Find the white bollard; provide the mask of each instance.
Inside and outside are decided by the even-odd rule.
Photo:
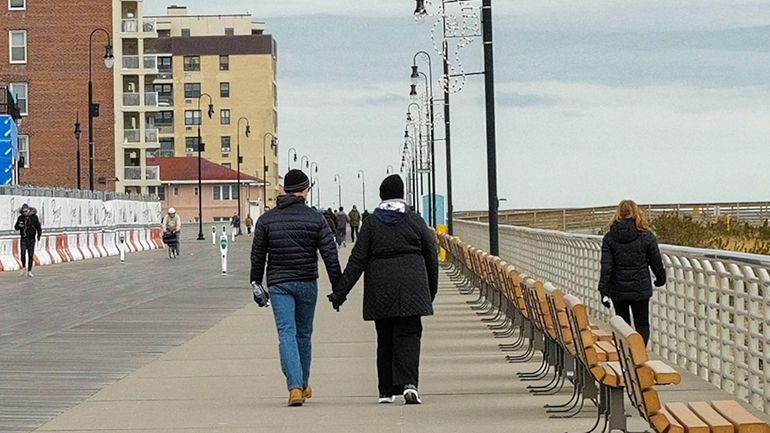
[[[120,258],[120,262],[123,263],[125,262],[125,234],[120,232],[119,237],[119,244]]]
[[[212,245],[216,245],[216,228],[213,224],[212,227]]]
[[[228,239],[226,231],[226,227],[223,226],[222,233],[220,239],[221,264],[221,269],[222,267],[221,273],[223,276],[227,275],[227,259],[228,243]]]
[[[236,241],[236,237],[237,231],[236,227],[234,227],[232,228],[231,237],[231,242],[235,243]]]

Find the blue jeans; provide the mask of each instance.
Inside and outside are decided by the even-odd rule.
[[[279,342],[279,351],[282,371],[286,377],[288,389],[307,389],[310,373],[313,323],[317,298],[317,281],[299,281],[282,283],[269,287],[270,298],[278,332]]]

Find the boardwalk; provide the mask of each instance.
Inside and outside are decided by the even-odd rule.
[[[421,385],[425,403],[421,406],[377,405],[373,325],[362,322],[360,286],[338,314],[325,302],[318,302],[312,382],[316,394],[303,408],[285,408],[286,393],[277,356],[277,342],[271,314],[250,304],[238,277],[221,278],[209,271],[213,247],[188,243],[185,262],[176,272],[159,272],[167,261],[161,252],[132,257],[129,266],[149,267],[140,285],[113,287],[107,282],[128,278],[133,273],[113,264],[76,264],[83,269],[57,267],[58,278],[46,277],[43,269],[34,284],[41,285],[45,280],[62,285],[60,291],[90,276],[88,288],[82,288],[81,301],[92,299],[92,309],[103,309],[72,325],[53,312],[71,310],[42,295],[28,298],[26,302],[42,304],[27,308],[21,299],[14,310],[42,311],[48,308],[58,327],[47,325],[44,330],[34,331],[45,323],[46,314],[36,313],[41,323],[30,330],[39,337],[5,336],[1,365],[3,381],[0,408],[0,431],[30,431],[42,424],[38,431],[81,432],[469,432],[513,431],[578,432],[589,429],[596,409],[588,409],[580,417],[569,420],[548,420],[542,404],[567,401],[568,391],[556,396],[531,397],[514,372],[534,370],[536,363],[508,364],[488,329],[466,305],[467,296],[460,295],[450,281],[443,275],[435,315],[425,321]],[[728,397],[701,380],[684,373],[684,382],[675,388],[662,388],[666,402]],[[645,426],[634,413],[628,425],[631,431],[643,431]],[[15,282],[11,293],[26,293],[14,276],[2,276],[3,281]],[[245,257],[235,261],[232,273],[245,275]],[[113,295],[96,295],[101,285]],[[328,293],[328,284],[322,279],[321,295]],[[247,251],[244,242],[235,251]],[[14,327],[33,326],[19,322]]]

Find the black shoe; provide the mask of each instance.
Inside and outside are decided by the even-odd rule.
[[[422,402],[419,396],[419,394],[416,386],[412,385],[406,385],[404,388],[403,395],[405,400],[405,404],[421,404]]]

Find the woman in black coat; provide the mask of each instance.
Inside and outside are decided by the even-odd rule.
[[[364,272],[364,320],[374,321],[377,333],[377,362],[380,403],[392,403],[396,394],[403,394],[406,404],[421,404],[417,388],[418,384],[420,348],[422,331],[421,316],[433,315],[432,302],[436,296],[438,281],[438,262],[436,245],[433,233],[416,213],[409,210],[404,198],[404,184],[399,175],[393,175],[386,178],[380,187],[380,196],[383,201],[371,216],[363,222],[358,239],[342,277],[328,297],[336,310]]]
[[[602,303],[609,309],[611,300],[617,314],[630,324],[632,313],[634,327],[642,336],[646,345],[650,336],[649,313],[649,302],[653,292],[649,268],[652,268],[655,278],[654,284],[657,288],[666,284],[666,274],[657,242],[641,209],[632,200],[624,200],[618,205],[610,230],[603,238],[601,260],[601,271],[599,285],[599,290],[602,296]]]

